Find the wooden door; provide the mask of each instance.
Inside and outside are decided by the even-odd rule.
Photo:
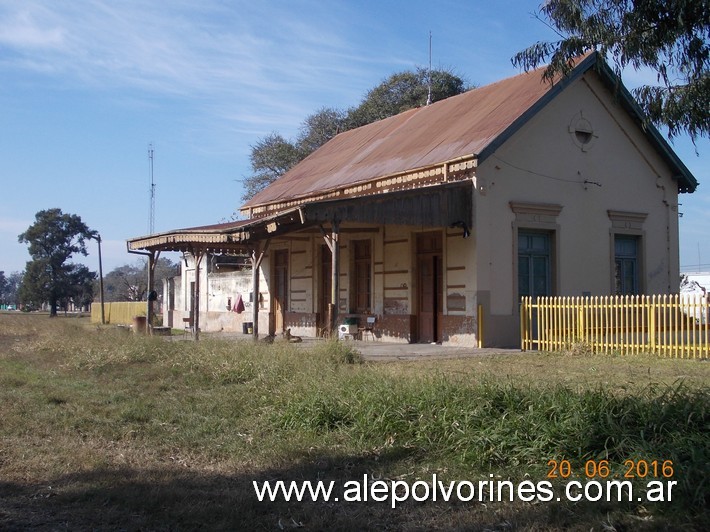
[[[418,301],[417,309],[418,341],[422,343],[441,342],[441,334],[440,325],[443,314],[443,278],[442,239],[441,232],[430,232],[417,235],[417,279]]]
[[[274,322],[274,333],[278,334],[285,331],[285,316],[288,306],[288,250],[276,250],[273,255],[274,259],[274,264],[273,268],[274,274],[273,306]]]

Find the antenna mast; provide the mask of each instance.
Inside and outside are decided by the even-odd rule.
[[[429,58],[428,81],[428,93],[427,100],[426,104],[427,106],[431,104],[432,94],[431,73],[432,69],[432,33],[430,30],[429,35]]]
[[[150,182],[150,187],[149,191],[150,195],[150,211],[149,234],[153,234],[155,231],[155,186],[153,172],[153,166],[154,152],[153,145],[154,144],[150,143],[148,149],[149,166]]]

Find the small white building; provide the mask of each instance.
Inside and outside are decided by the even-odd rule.
[[[253,307],[252,282],[252,271],[248,257],[241,256],[208,254],[205,258],[206,267],[199,268],[200,286],[206,287],[200,300],[200,312],[204,317],[200,324],[202,331],[244,332],[244,328],[251,320]],[[178,328],[191,326],[194,301],[196,268],[194,256],[187,254],[183,258],[180,275],[167,279],[163,284],[163,325]]]

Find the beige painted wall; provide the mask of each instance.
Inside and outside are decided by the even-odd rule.
[[[648,214],[641,227],[615,230],[642,235],[642,255],[641,290],[646,293],[677,292],[679,275],[678,252],[677,185],[672,179],[669,170],[642,133],[592,72],[565,90],[478,167],[474,209],[478,248],[476,263],[479,295],[489,299],[490,311],[499,331],[493,331],[493,337],[517,336],[517,284],[516,235],[518,226],[555,230],[557,271],[552,284],[556,295],[580,296],[584,294],[607,295],[613,291],[613,232],[608,210]],[[516,216],[509,205],[511,201],[560,205],[562,209],[557,217]],[[582,150],[570,130],[581,116],[592,126],[593,140]]]

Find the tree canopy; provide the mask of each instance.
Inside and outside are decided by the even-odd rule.
[[[28,262],[19,291],[20,298],[23,302],[38,306],[46,302],[50,304],[50,316],[56,316],[58,303],[72,298],[81,300],[76,303],[82,303],[92,298],[86,292],[91,285],[88,279],[96,276],[83,266],[66,262],[75,254],[87,255],[86,239],[96,238],[96,233],[88,228],[78,215],[66,214],[57,208],[37,212],[35,222],[23,233],[18,236],[19,243],[27,243],[32,260]]]
[[[128,264],[115,268],[104,276],[105,302],[121,301],[146,301],[148,289],[148,260],[141,259],[132,265]],[[154,275],[156,280],[162,280],[179,274],[178,266],[167,258],[161,257],[156,260]]]
[[[0,272],[0,303],[5,305],[12,304],[17,305],[18,301],[18,290],[22,280],[23,274],[19,272],[14,272],[6,276],[4,272]]]
[[[287,171],[304,157],[298,147],[284,138],[279,134],[274,132],[259,140],[256,145],[252,146],[250,158],[253,174],[248,178],[244,180],[244,189],[243,199],[249,199]]]
[[[548,0],[540,8],[538,16],[547,20],[551,28],[561,36],[560,41],[538,42],[515,55],[512,59],[513,64],[527,71],[549,62],[543,77],[549,81],[559,74],[566,74],[572,69],[572,59],[594,49],[611,60],[619,77],[625,67],[630,66],[636,69],[647,67],[656,72],[658,85],[645,85],[633,90],[634,95],[650,120],[657,125],[667,127],[670,138],[686,132],[694,141],[699,137],[707,137],[709,130],[710,77],[708,71],[710,60],[710,0]]]
[[[341,132],[358,127],[395,115],[404,111],[431,103],[465,92],[469,88],[463,79],[446,70],[434,70],[430,72],[426,69],[420,68],[413,71],[406,71],[393,74],[377,86],[367,92],[360,104],[345,111],[332,108],[324,107],[307,117],[302,123],[298,137],[293,141],[289,141],[275,131],[260,140],[252,147],[250,157],[253,174],[243,180],[244,187],[243,200],[248,200],[282,175],[292,167]],[[429,76],[431,76],[431,94],[429,95]]]
[[[9,283],[5,275],[5,271],[0,271],[0,304],[5,304],[5,300],[7,288]]]
[[[349,110],[347,118],[348,129],[362,126],[414,108],[438,101],[463,92],[467,89],[463,80],[447,71],[439,70],[431,71],[431,97],[429,97],[429,70],[421,68],[414,71],[407,71],[393,74],[379,85],[369,91],[360,105]]]

